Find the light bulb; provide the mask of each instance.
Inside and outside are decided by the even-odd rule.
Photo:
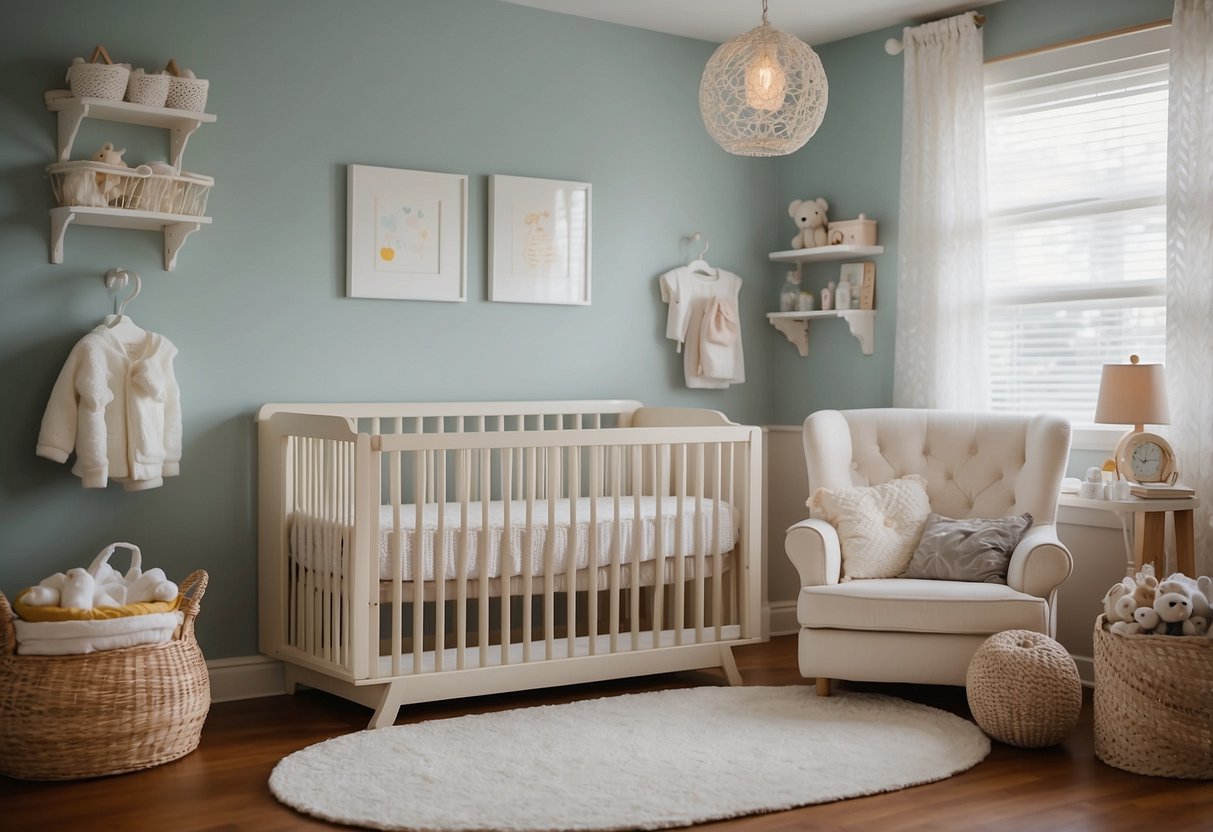
[[[755,109],[770,111],[777,110],[783,105],[786,87],[786,74],[776,60],[765,49],[748,64],[745,71],[746,91],[746,101],[748,106]]]

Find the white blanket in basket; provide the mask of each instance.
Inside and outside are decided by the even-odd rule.
[[[21,655],[64,655],[79,654],[144,645],[165,643],[171,640],[176,629],[183,622],[183,612],[170,612],[128,616],[112,619],[35,622],[13,619],[17,645],[17,653]]]
[[[633,547],[639,535],[639,561],[656,559],[659,528],[665,557],[690,557],[696,555],[698,540],[706,556],[733,550],[738,538],[733,505],[705,497],[697,522],[695,500],[684,500],[680,541],[676,543],[678,528],[677,499],[663,496],[659,519],[655,497],[641,497],[639,519],[635,513],[634,497],[620,500],[618,562],[626,564],[634,560]],[[490,501],[487,541],[488,576],[521,575],[524,553],[533,575],[544,575],[548,541],[549,505],[544,499],[533,502],[533,533],[527,546],[525,501],[510,501],[510,536],[505,539],[505,502]],[[339,558],[348,548],[350,528],[297,511],[291,518],[291,549],[296,561],[308,567],[343,573]],[[551,554],[553,574],[566,572],[569,554],[573,551],[577,570],[590,565],[590,498],[580,498],[573,506],[568,498],[554,501],[555,520]],[[460,546],[463,535],[461,504],[446,503],[441,547],[444,579],[455,579],[460,551],[466,551],[466,574],[473,579],[480,575],[482,503],[469,503],[466,547]],[[597,498],[596,566],[610,565],[616,537],[613,497]],[[428,504],[424,506],[421,537],[424,581],[435,580],[434,554],[438,527],[438,504]],[[400,506],[402,580],[411,581],[413,577],[413,550],[416,537],[416,506],[409,504]],[[379,556],[380,580],[393,580],[392,533],[394,526],[392,506],[380,507]],[[719,547],[714,547],[714,516],[719,525]],[[502,570],[503,549],[508,570]],[[576,534],[570,534],[575,514]]]

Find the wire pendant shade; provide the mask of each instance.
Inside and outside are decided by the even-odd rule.
[[[764,1],[762,25],[721,45],[710,58],[702,76],[699,95],[700,110],[709,135],[725,150],[736,155],[755,156],[787,155],[801,148],[815,133],[823,120],[828,96],[827,79],[819,57],[806,43],[768,24]]]

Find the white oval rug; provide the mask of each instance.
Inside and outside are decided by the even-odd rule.
[[[942,779],[976,765],[990,753],[990,742],[976,725],[944,711],[886,696],[846,693],[819,699],[812,686],[695,688],[636,694],[433,721],[354,733],[313,745],[282,759],[271,774],[269,788],[279,800],[305,813],[344,824],[391,830],[599,830],[667,828],[893,790]]]

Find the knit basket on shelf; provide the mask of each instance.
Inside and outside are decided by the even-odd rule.
[[[130,168],[86,160],[53,163],[46,167],[56,203],[61,206],[88,207],[109,207],[176,215],[201,216],[205,214],[208,197],[214,182],[212,177],[186,172],[176,173],[160,172],[146,165]]]
[[[117,100],[122,100],[126,92],[130,73],[130,67],[113,63],[104,46],[97,46],[89,62],[73,63],[68,69],[66,76],[73,94],[77,96]]]
[[[1108,765],[1139,774],[1191,779],[1213,779],[1213,661],[1213,638],[1201,636],[1123,635],[1106,631],[1104,614],[1096,619],[1094,631],[1094,727],[1096,756]]]
[[[166,66],[165,73],[169,78],[169,90],[164,107],[195,112],[204,112],[208,95],[209,81],[204,79],[181,77],[175,60],[170,60]]]
[[[126,100],[132,103],[152,107],[164,107],[170,90],[171,77],[167,75],[159,74],[148,74],[140,71],[130,73],[126,91]]]
[[[183,623],[172,642],[68,656],[17,655],[11,607],[0,593],[0,774],[27,780],[64,780],[116,774],[153,767],[183,757],[197,747],[210,704],[209,674],[194,634],[194,624],[208,580],[207,573],[199,569],[181,583]]]

